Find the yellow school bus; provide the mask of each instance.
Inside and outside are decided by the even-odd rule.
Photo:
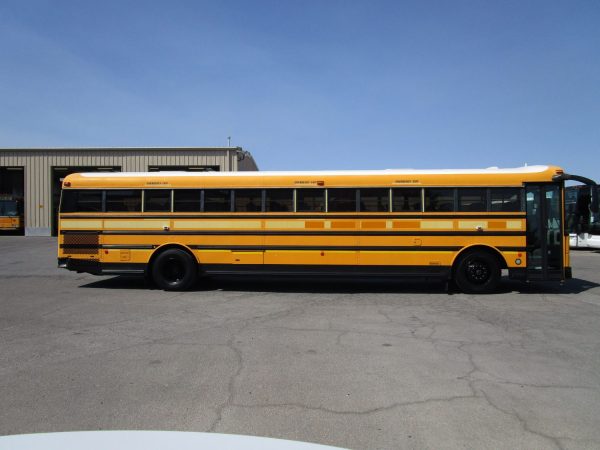
[[[23,226],[23,203],[21,198],[10,195],[0,195],[0,232],[17,231],[22,230]]]
[[[181,290],[191,287],[200,275],[242,275],[377,276],[436,278],[453,281],[463,292],[478,293],[495,291],[506,268],[510,277],[525,280],[564,280],[571,277],[568,238],[564,224],[564,179],[590,180],[566,174],[556,166],[528,166],[512,169],[336,171],[310,172],[224,172],[80,173],[64,178],[60,209],[58,252],[59,266],[73,271],[97,274],[145,274],[162,289]]]

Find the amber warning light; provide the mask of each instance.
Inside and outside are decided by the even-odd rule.
[[[71,182],[67,181],[66,181],[64,182],[63,183],[63,187],[69,187],[71,186]]]

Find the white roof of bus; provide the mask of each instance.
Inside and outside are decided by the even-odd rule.
[[[514,168],[504,168],[492,167],[484,169],[447,169],[429,170],[407,169],[365,170],[316,171],[254,171],[232,172],[192,172],[172,171],[150,172],[101,172],[81,173],[80,176],[93,178],[96,177],[162,177],[166,176],[173,177],[229,176],[236,176],[240,177],[253,176],[258,176],[262,177],[271,176],[283,176],[340,175],[391,175],[428,174],[511,174],[539,173],[548,170],[549,166],[543,165],[533,165]]]

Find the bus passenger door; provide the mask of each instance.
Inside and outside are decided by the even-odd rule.
[[[561,194],[561,185],[553,183],[547,184],[527,184],[525,188],[526,192],[527,236],[527,280],[563,280],[563,244]]]

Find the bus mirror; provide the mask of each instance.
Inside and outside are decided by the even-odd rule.
[[[575,175],[568,174],[563,172],[557,171],[557,174],[552,177],[553,181],[560,182],[569,180],[576,181],[580,182],[590,187],[591,196],[590,197],[590,203],[589,207],[590,211],[594,213],[599,213],[598,193],[599,195],[597,184],[595,181],[583,176]]]

